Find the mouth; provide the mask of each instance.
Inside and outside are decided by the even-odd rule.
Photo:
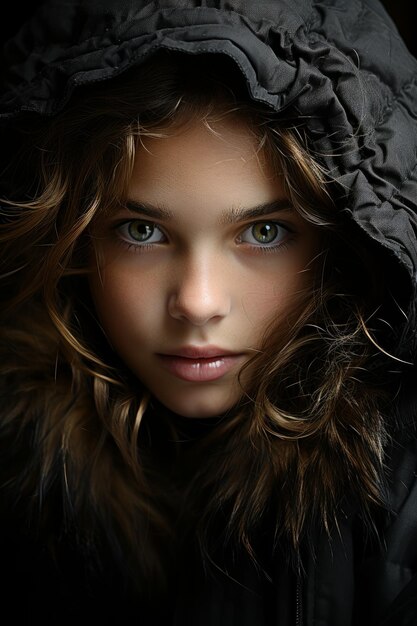
[[[177,350],[172,354],[157,354],[163,367],[169,372],[178,378],[190,382],[207,382],[216,380],[222,377],[243,361],[244,355],[241,353],[235,353],[213,346],[198,347],[196,346],[188,346]]]

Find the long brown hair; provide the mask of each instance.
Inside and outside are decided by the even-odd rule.
[[[248,98],[245,85],[231,61],[163,54],[109,83],[80,88],[63,111],[49,120],[22,119],[20,126],[21,147],[7,172],[1,236],[3,313],[1,344],[1,367],[6,389],[0,425],[3,441],[13,442],[14,452],[4,478],[42,527],[49,528],[53,494],[60,494],[65,525],[90,546],[109,545],[114,554],[130,562],[143,579],[164,582],[164,553],[190,529],[195,530],[203,556],[211,558],[214,523],[221,517],[224,521],[223,544],[242,545],[255,560],[251,536],[272,506],[276,541],[285,538],[296,551],[308,530],[315,522],[330,530],[348,493],[364,514],[381,501],[381,476],[385,432],[380,412],[384,396],[375,374],[382,354],[374,342],[385,292],[378,281],[374,251],[361,244],[361,236],[337,210],[330,191],[334,183],[309,151],[301,120],[278,114]],[[323,250],[316,262],[315,278],[287,329],[269,327],[262,347],[249,364],[254,372],[250,385],[242,388],[242,400],[186,453],[178,445],[171,467],[153,453],[151,416],[159,412],[174,442],[180,438],[175,427],[105,342],[91,302],[86,281],[91,253],[90,230],[96,219],[119,203],[130,179],[137,142],[144,136],[161,136],[196,118],[209,125],[215,115],[244,115],[262,150],[284,171],[287,192],[296,210],[323,232]],[[166,473],[178,467],[175,490]],[[30,460],[24,455],[23,446],[30,445]],[[24,153],[25,171],[18,166]]]

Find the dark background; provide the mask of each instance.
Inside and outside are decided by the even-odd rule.
[[[415,5],[415,0],[383,0],[382,4],[383,4],[397,26],[409,49],[412,54],[417,57],[417,24],[414,16],[416,4]]]
[[[7,4],[3,5],[0,18],[0,72],[2,72],[3,65],[2,46],[4,42],[14,34],[25,19],[36,10],[37,6],[41,5],[44,0],[28,0],[24,1],[10,0],[6,0]],[[417,57],[417,24],[413,16],[414,14],[415,0],[382,0],[382,3],[391,16],[409,49],[412,54]],[[248,2],[256,2],[256,0],[248,0]]]

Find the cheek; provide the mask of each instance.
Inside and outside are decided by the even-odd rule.
[[[124,271],[119,271],[115,267],[102,272],[102,278],[96,273],[90,278],[90,288],[98,317],[109,339],[116,345],[124,345],[129,346],[133,337],[141,338],[146,336],[154,321],[160,313],[161,302],[157,302],[154,277],[147,277],[146,273],[141,275],[140,280]]]
[[[241,305],[245,315],[251,324],[259,328],[264,324],[277,319],[286,317],[297,309],[311,282],[312,278],[309,271],[299,271],[299,268],[290,267],[268,272],[259,272],[256,281],[246,285],[242,290]]]

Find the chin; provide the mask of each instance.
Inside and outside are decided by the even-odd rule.
[[[225,413],[235,405],[235,402],[227,401],[215,401],[209,398],[205,401],[202,397],[194,399],[190,398],[182,398],[179,402],[177,397],[174,401],[174,399],[170,399],[159,397],[158,399],[166,408],[183,417],[192,419],[217,417]]]

